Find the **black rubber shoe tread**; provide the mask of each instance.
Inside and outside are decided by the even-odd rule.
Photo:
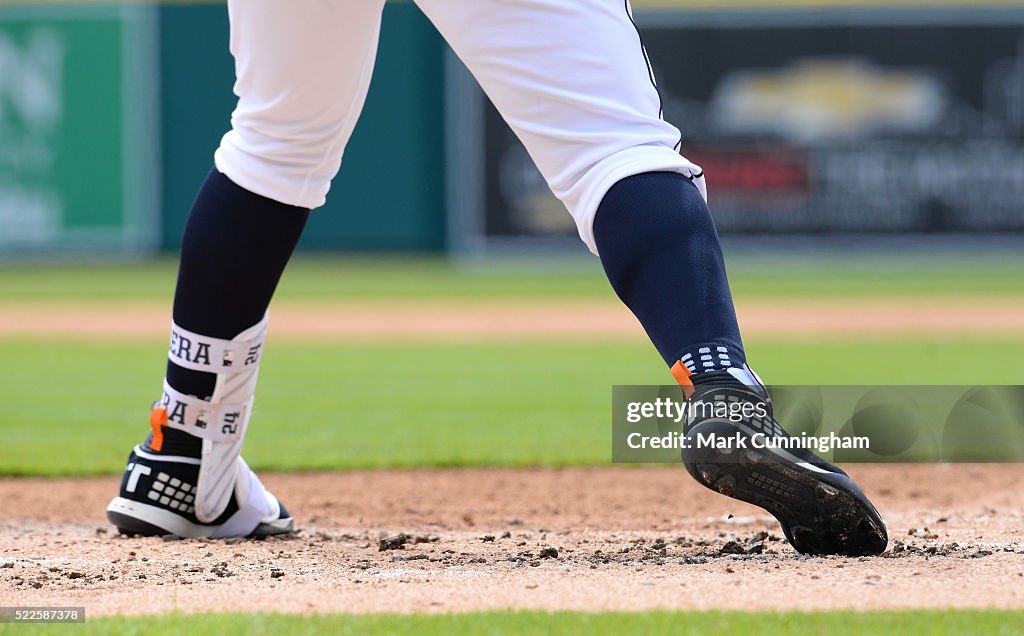
[[[168,531],[146,522],[117,512],[107,511],[106,514],[108,521],[116,527],[120,533],[130,537],[137,536],[163,536],[169,534]]]
[[[734,436],[739,429],[724,421],[716,420],[695,425],[686,435],[691,439],[690,448],[683,452],[683,462],[689,472],[699,483],[719,493],[764,508],[779,521],[786,537],[798,552],[813,555],[845,555],[849,556],[878,555],[886,549],[888,539],[884,523],[872,504],[849,477],[840,472],[819,472],[767,450],[751,449],[723,450],[696,446],[696,434],[723,436]]]
[[[109,522],[117,528],[119,533],[130,537],[139,536],[145,537],[154,536],[165,536],[173,534],[165,529],[127,515],[116,512],[107,511],[106,515]],[[247,538],[262,538],[295,533],[294,527],[284,528],[270,524],[260,523]],[[287,519],[289,516],[283,505],[280,519]]]

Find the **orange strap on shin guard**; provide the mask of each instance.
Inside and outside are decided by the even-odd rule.
[[[163,406],[158,405],[154,407],[151,413],[150,422],[152,433],[152,439],[149,446],[155,451],[161,452],[164,437],[162,431],[162,427],[166,426],[168,420],[167,409]]]
[[[683,390],[685,396],[688,398],[693,394],[694,390],[691,378],[692,375],[690,371],[681,361],[677,361],[671,368],[671,373],[679,385]]]

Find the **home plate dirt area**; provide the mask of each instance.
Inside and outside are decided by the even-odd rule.
[[[773,519],[759,509],[703,490],[679,467],[633,468],[420,470],[265,475],[264,482],[289,505],[301,529],[295,536],[261,541],[131,538],[118,535],[104,520],[104,506],[116,490],[118,477],[65,480],[11,478],[0,480],[0,606],[85,606],[88,615],[229,611],[334,612],[455,612],[504,608],[603,610],[684,609],[779,609],[971,607],[1021,607],[1024,602],[1023,466],[994,465],[858,465],[846,467],[877,505],[889,525],[890,543],[885,555],[869,558],[805,557],[791,550]]]

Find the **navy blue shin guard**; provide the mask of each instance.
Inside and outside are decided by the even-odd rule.
[[[615,292],[639,320],[656,348],[670,367],[682,361],[691,374],[742,365],[746,361],[727,278],[719,239],[708,207],[695,186],[680,173],[656,172],[632,176],[619,181],[608,191],[598,209],[594,223],[594,234],[603,267]]]

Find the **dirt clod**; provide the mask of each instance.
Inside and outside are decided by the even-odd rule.
[[[409,543],[410,537],[403,533],[394,536],[381,538],[378,542],[378,551],[382,552],[392,550],[404,549],[405,545]]]
[[[745,554],[745,549],[738,542],[730,540],[720,547],[717,553],[721,555],[740,554]]]

